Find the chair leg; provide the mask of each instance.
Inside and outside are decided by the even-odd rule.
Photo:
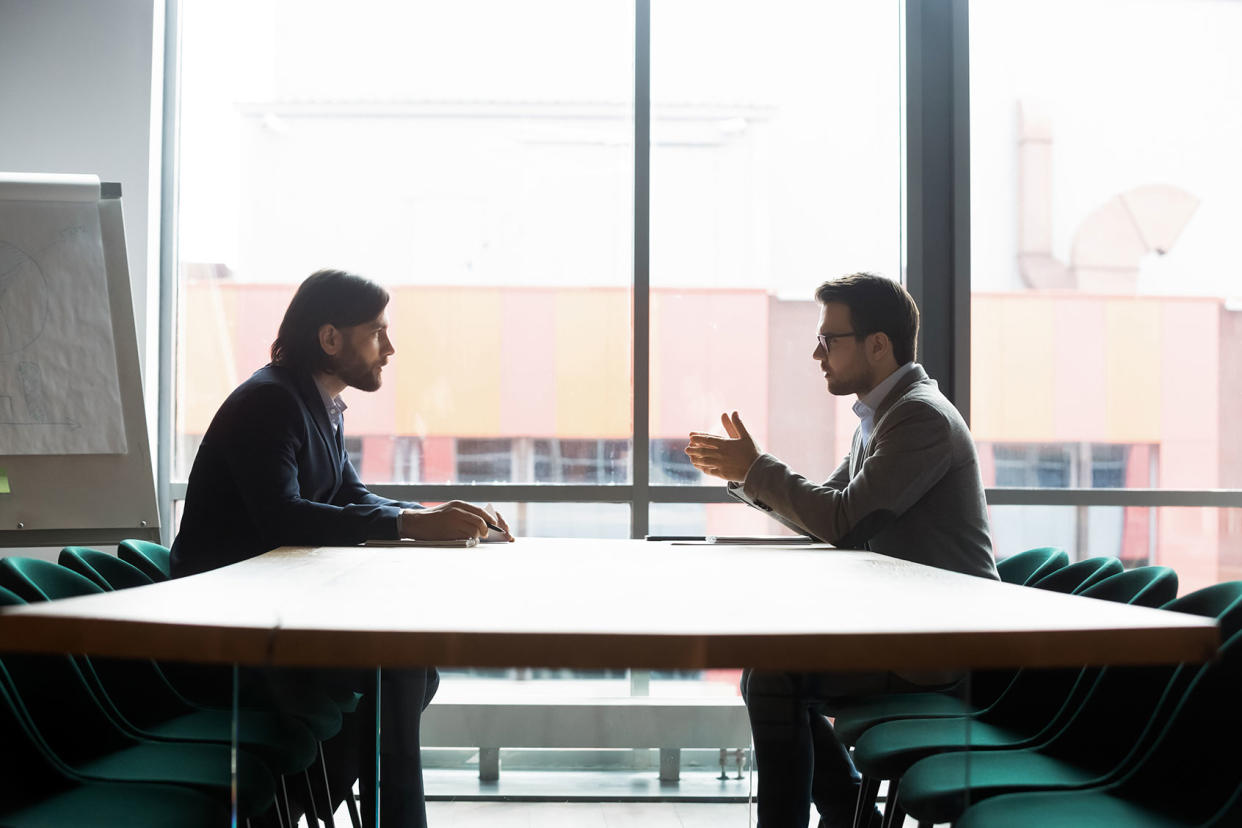
[[[864,776],[860,783],[858,797],[854,814],[853,828],[868,828],[871,814],[875,808],[879,790],[880,780]]]
[[[281,795],[283,799],[285,819],[285,824],[290,828],[297,828],[297,823],[290,807],[285,777],[281,775],[280,779]]]
[[[889,785],[889,790],[884,811],[883,828],[901,828],[905,820],[906,815],[899,802],[898,792],[900,779],[892,779]]]
[[[362,823],[353,792],[351,788],[346,797],[346,804],[353,828],[362,828]]]
[[[358,800],[354,796],[354,787],[349,785],[349,791],[345,792],[345,811],[349,811],[349,823],[355,828],[363,828],[363,818],[358,812]]]
[[[303,776],[307,791],[309,814],[307,815],[309,828],[318,828],[319,818],[314,788],[311,782],[309,767],[303,770]]]
[[[318,743],[318,764],[322,773],[323,783],[323,789],[325,798],[327,815],[323,818],[325,828],[335,828],[333,811],[333,801],[327,773],[326,762],[323,750],[322,743]]]
[[[274,816],[276,825],[280,828],[287,828],[288,821],[287,817],[288,813],[284,808],[288,806],[282,806],[282,798],[278,792],[273,802],[271,812]],[[266,818],[267,812],[262,817]]]

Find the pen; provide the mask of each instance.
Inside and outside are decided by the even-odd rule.
[[[507,531],[489,521],[485,521],[486,526],[490,530],[505,534]]]

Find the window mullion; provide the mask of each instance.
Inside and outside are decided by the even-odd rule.
[[[636,0],[635,12],[634,189],[633,225],[633,366],[633,419],[631,537],[640,538],[647,534],[649,515],[649,496],[650,304],[650,100],[650,0]]]

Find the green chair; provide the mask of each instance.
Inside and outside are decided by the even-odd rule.
[[[1148,750],[1117,781],[1081,790],[1057,790],[994,796],[969,807],[955,824],[960,828],[1003,826],[1007,828],[1032,828],[1058,825],[1111,828],[1190,826],[1218,827],[1242,825],[1242,752],[1236,748],[1242,737],[1242,707],[1238,703],[1242,680],[1242,633],[1235,633],[1222,647],[1217,660],[1199,669]]]
[[[41,826],[95,826],[99,828],[161,828],[172,825],[194,828],[215,828],[227,824],[229,812],[219,801],[192,789],[172,785],[86,781],[55,759],[22,720],[14,700],[4,685],[0,682],[0,744],[4,745],[6,770],[0,777],[0,825],[22,828]],[[21,604],[19,597],[0,587],[0,606]]]
[[[1016,671],[1010,670],[972,671],[970,686],[957,688],[952,692],[895,693],[858,698],[838,706],[833,727],[842,744],[854,745],[865,731],[881,722],[896,719],[959,716],[981,711],[995,702],[1012,680]],[[1102,580],[1125,570],[1119,560],[1112,557],[1097,557],[1067,565],[1041,578],[1033,587],[1063,592],[1077,593]]]
[[[140,660],[82,659],[79,665],[108,709],[137,735],[157,739],[221,742],[229,735],[233,716],[230,670],[204,666],[195,675],[200,679],[211,678],[215,686],[229,686],[230,692],[204,704],[195,703],[177,689],[155,662]],[[323,693],[308,692],[288,695],[279,704],[268,698],[246,697],[238,714],[238,741],[264,760],[279,778],[283,789],[286,775],[300,774],[297,784],[314,813],[314,802],[323,802],[310,781],[310,765],[319,764],[318,776],[326,777],[321,744],[342,730],[342,709]],[[65,568],[82,572],[104,591],[152,583],[146,575],[118,558],[85,547],[67,547],[61,551],[59,567],[44,561],[16,558],[0,565],[0,582],[12,583],[35,600],[49,600],[91,593],[91,586]],[[227,685],[218,679],[222,674],[228,677]],[[325,821],[332,825],[330,812]],[[307,729],[314,740],[307,740]]]
[[[228,744],[168,742],[137,738],[122,730],[99,703],[71,656],[15,654],[0,658],[0,685],[7,693],[17,716],[40,748],[45,749],[51,760],[75,779],[91,782],[124,782],[167,783],[192,788],[211,798],[217,805],[228,807],[233,798],[232,751]],[[244,749],[236,751],[236,799],[239,816],[247,819],[269,810],[275,799],[275,781],[265,765]],[[11,605],[25,602],[6,588],[0,600]]]
[[[1041,577],[1030,585],[1038,589],[1073,594],[1078,594],[1105,579],[1124,571],[1124,566],[1118,558],[1109,556],[1088,558],[1068,565]]]
[[[837,738],[846,746],[854,746],[865,731],[882,722],[903,719],[953,717],[975,714],[987,708],[999,698],[1015,677],[1016,670],[981,670],[971,672],[969,684],[960,685],[952,690],[874,695],[837,703],[833,725]],[[1104,578],[1124,571],[1122,564],[1114,557],[1093,558],[1049,570],[1048,562],[1060,563],[1062,559],[1055,548],[1042,548],[1022,553],[1021,573],[1010,568],[1009,575],[1037,579],[1032,586],[1064,592],[1076,592]],[[863,777],[856,808],[860,812],[870,812],[878,798],[880,780]],[[1040,570],[1048,573],[1039,577]]]
[[[1098,668],[1021,670],[997,701],[983,711],[967,716],[886,721],[867,730],[856,743],[854,758],[856,767],[867,779],[891,779],[890,790],[898,790],[901,777],[916,761],[939,753],[967,750],[990,750],[1025,747],[1043,742],[1065,723],[1094,683],[1099,672]],[[1168,567],[1141,567],[1105,579],[1083,592],[1082,596],[1152,607],[1160,606],[1177,596],[1177,575]],[[890,794],[885,810],[895,812],[894,821],[903,814],[900,803]]]
[[[1069,558],[1065,551],[1057,547],[1042,547],[1031,549],[1015,554],[997,562],[996,567],[1000,579],[1006,583],[1027,585],[1068,564]]]
[[[915,763],[900,780],[900,800],[904,810],[921,821],[948,822],[958,819],[968,802],[1014,792],[1045,790],[1067,790],[1100,785],[1114,780],[1151,745],[1172,710],[1201,668],[1196,665],[1173,666],[1113,667],[1102,670],[1090,693],[1063,728],[1047,741],[1032,747],[1012,750],[955,752],[932,756]],[[1242,581],[1214,585],[1166,603],[1163,609],[1217,619],[1224,640],[1242,630]]]
[[[129,539],[119,542],[117,553],[118,558],[140,570],[155,582],[165,581],[171,579],[170,549],[159,544],[142,540]]]
[[[77,668],[108,715],[130,735],[138,739],[229,745],[233,739],[235,718],[232,707],[201,707],[193,704],[176,691],[153,661],[142,659],[123,660],[80,656],[75,659]],[[296,717],[280,710],[242,708],[236,713],[236,735],[239,744],[261,759],[280,780],[283,791],[285,776],[295,774],[309,786],[308,770],[318,757],[318,743],[310,728]],[[43,560],[17,557],[0,560],[0,582],[27,600],[48,600],[102,592],[100,587],[69,569]],[[335,717],[334,726],[324,737],[334,736],[342,724],[339,708],[327,703]],[[86,558],[79,549],[68,557]]]

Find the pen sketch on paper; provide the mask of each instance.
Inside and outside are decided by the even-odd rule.
[[[126,448],[98,208],[96,203],[0,200],[0,455],[49,454],[125,454]]]

